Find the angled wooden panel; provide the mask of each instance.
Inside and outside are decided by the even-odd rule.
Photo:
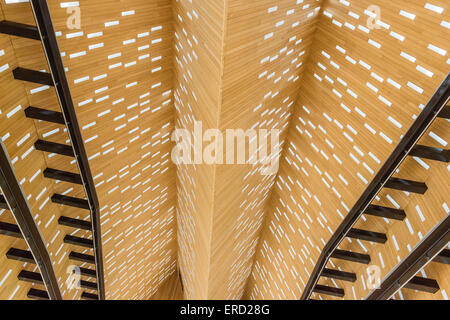
[[[426,1],[412,2],[361,1],[349,2],[325,1],[319,24],[293,116],[267,221],[261,236],[261,244],[245,296],[256,298],[299,298],[323,248],[354,203],[445,77],[448,70],[448,43],[443,41],[448,30],[440,22],[449,20],[449,9],[446,1],[438,1],[429,6]],[[359,299],[365,297],[370,290],[367,285],[367,268],[372,265],[379,268],[382,277],[407,255],[412,247],[448,213],[447,185],[441,181],[448,181],[449,174],[445,163],[413,156],[406,159],[395,175],[396,178],[426,183],[428,189],[424,195],[389,189],[383,190],[372,204],[404,210],[406,217],[402,222],[366,214],[354,227],[386,234],[388,241],[384,244],[371,244],[355,239],[345,239],[339,249],[371,255],[371,261],[368,265],[332,258],[326,267],[352,271],[358,276],[355,284],[321,279],[320,285],[337,286],[345,290],[345,299]],[[418,143],[435,148],[445,148],[449,139],[448,122],[439,117]],[[375,22],[366,13],[373,4],[381,9],[381,29],[369,29],[367,21]],[[275,284],[268,285],[263,281],[272,277]],[[285,263],[292,270],[282,270],[275,261],[282,267]],[[315,293],[313,299],[330,298]],[[425,32],[431,36],[424,38],[421,32]]]

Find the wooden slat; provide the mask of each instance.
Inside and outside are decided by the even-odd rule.
[[[28,291],[27,297],[28,295],[28,298],[39,300],[49,300],[49,297],[46,291],[41,290],[32,288]]]
[[[3,195],[0,195],[0,209],[10,210],[9,209],[9,207]]]
[[[344,297],[345,293],[343,289],[339,288],[337,288],[321,285],[316,285],[314,289],[313,290],[314,292],[327,295],[338,297]]]
[[[80,287],[85,289],[96,290],[97,290],[97,285],[96,283],[83,280],[80,280]]]
[[[67,234],[64,238],[64,243],[72,244],[75,245],[89,248],[93,248],[93,242],[92,240],[74,236],[68,235]]]
[[[53,179],[67,182],[82,185],[81,175],[73,173],[59,170],[55,169],[47,168],[43,171],[44,177]]]
[[[92,269],[88,269],[86,268],[80,267],[80,271],[81,275],[91,277],[96,277],[96,271]]]
[[[350,282],[355,282],[356,280],[356,275],[355,273],[347,272],[325,268],[322,272],[321,276]]]
[[[36,149],[42,151],[53,153],[54,153],[67,156],[74,157],[74,155],[72,147],[67,145],[52,142],[40,140],[37,140],[35,144]]]
[[[19,238],[23,238],[20,229],[17,225],[3,222],[0,222],[0,234],[13,237]]]
[[[68,206],[84,209],[88,210],[90,209],[89,204],[87,200],[69,196],[58,194],[54,194],[51,198],[52,202]]]
[[[371,261],[370,255],[358,253],[344,250],[337,249],[336,248],[331,255],[332,258],[350,261],[351,262],[355,262],[363,264],[369,264]]]
[[[81,296],[81,299],[88,300],[98,300],[98,295],[90,293],[84,292],[83,292]]]
[[[0,33],[16,36],[35,40],[40,40],[40,36],[36,26],[19,23],[16,22],[3,20],[4,21],[0,21]]]
[[[450,150],[419,145],[416,145],[411,151],[409,154],[411,156],[415,156],[420,158],[438,161],[448,163],[450,160]]]
[[[450,265],[450,251],[449,249],[445,249],[438,255],[437,255],[433,261],[436,262],[444,264]]]
[[[442,111],[438,114],[438,117],[446,119],[450,119],[450,106],[448,105],[444,107]]]
[[[95,257],[92,255],[84,254],[72,251],[69,255],[69,259],[76,261],[84,262],[92,264],[95,264]]]
[[[347,237],[358,239],[362,240],[375,242],[384,244],[387,240],[386,234],[382,233],[376,232],[358,229],[356,228],[352,228],[347,235]]]
[[[39,273],[23,270],[19,273],[18,278],[19,280],[24,281],[25,281],[37,284],[44,284],[42,277]]]
[[[405,211],[400,209],[391,208],[382,206],[374,205],[369,205],[369,207],[363,212],[366,214],[385,218],[390,219],[403,221],[406,217]]]
[[[413,278],[403,287],[410,289],[417,290],[421,291],[435,294],[436,292],[440,290],[440,288],[436,280],[424,278],[422,277],[417,276]]]
[[[402,191],[411,192],[413,193],[424,194],[427,190],[428,189],[425,183],[403,179],[395,178],[391,178],[385,185],[386,188],[394,189]]]
[[[13,70],[13,74],[15,79],[43,85],[53,86],[53,80],[50,74],[49,73],[32,70],[24,68],[18,67]]]
[[[50,110],[43,109],[30,106],[30,107],[26,108],[25,111],[25,115],[29,118],[59,124],[65,124],[64,118],[61,112],[57,112]]]
[[[6,254],[7,258],[10,259],[25,262],[35,264],[35,261],[31,252],[30,251],[14,248],[10,248]]]
[[[58,219],[58,223],[61,225],[68,226],[74,228],[80,229],[87,230],[91,231],[92,227],[91,223],[88,221],[71,218],[69,217],[62,216]]]

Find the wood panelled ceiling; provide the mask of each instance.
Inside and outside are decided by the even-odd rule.
[[[206,3],[179,1],[174,2],[175,30],[175,77],[176,81],[174,95],[176,114],[176,127],[194,130],[194,121],[202,121],[203,130],[217,127],[220,104],[221,71],[224,13],[224,1],[214,0]],[[211,249],[211,239],[215,166],[203,164],[185,165],[181,164],[178,168],[177,189],[177,211],[178,259],[185,289],[185,296],[189,298],[206,299],[208,295]]]
[[[299,299],[324,246],[450,69],[448,36],[450,19],[449,4],[443,0],[392,1],[380,0],[84,0],[77,1],[47,0],[50,10],[100,203],[106,299]],[[62,126],[26,119],[23,111],[28,105],[60,111],[53,88],[14,81],[11,71],[17,66],[49,72],[40,43],[0,34],[0,133],[47,245],[64,299],[79,299],[82,292],[65,287],[70,250],[81,251],[61,239],[67,234],[90,238],[90,232],[72,229],[56,224],[60,215],[87,220],[88,212],[63,207],[48,200],[54,192],[84,198],[83,187],[43,178],[42,171],[50,166],[75,173],[79,171],[73,159],[35,150],[33,144],[39,138],[69,145],[68,135]],[[407,222],[387,220],[366,216],[355,227],[386,233],[389,239],[385,245],[346,239],[339,248],[370,254],[382,277],[391,271],[435,225],[449,214],[449,166],[443,163],[412,158],[405,161],[394,176],[425,182],[430,188],[425,196],[391,190],[378,194],[376,204],[405,209]],[[206,129],[280,129],[280,172],[262,176],[260,165],[174,164],[171,159],[173,130],[179,128],[193,129],[197,121]],[[36,270],[36,266],[6,259],[5,252],[11,247],[27,249],[25,241],[1,236],[0,241],[0,298],[25,299],[31,284],[16,282],[21,269]],[[321,278],[318,283],[346,289],[345,299],[361,299],[368,295],[366,266],[332,259],[326,267],[357,273],[356,283]],[[421,272],[438,280],[442,290],[433,296],[404,289],[394,297],[400,299],[447,299],[450,289],[448,266],[431,264]],[[0,18],[35,25],[29,1],[1,0]],[[448,121],[438,118],[419,143],[445,149],[449,140]],[[72,7],[81,9],[81,29],[70,29],[67,22]],[[381,9],[381,28],[369,29],[373,5]],[[14,222],[10,211],[0,209],[0,222]],[[313,298],[324,299],[330,297],[314,293]]]
[[[11,160],[14,165],[17,177],[21,184],[37,223],[44,237],[64,299],[79,299],[81,291],[77,290],[68,291],[64,284],[67,277],[66,269],[73,264],[67,257],[74,247],[63,242],[64,235],[73,233],[71,229],[58,225],[58,218],[62,215],[66,215],[85,219],[89,215],[81,210],[65,209],[49,200],[54,193],[66,193],[79,196],[83,192],[81,188],[75,188],[71,191],[66,183],[44,178],[43,171],[48,167],[64,168],[68,171],[77,172],[75,163],[71,163],[67,157],[37,151],[34,147],[34,143],[38,138],[65,143],[68,139],[66,132],[54,125],[49,126],[37,121],[27,119],[23,110],[30,106],[59,110],[58,101],[53,88],[23,82],[13,79],[12,70],[17,67],[48,71],[47,63],[40,42],[32,40],[6,36],[2,34],[0,38],[2,44],[0,50],[1,79],[0,108],[0,134],[9,154]],[[3,236],[1,240],[1,248],[0,287],[1,297],[7,299],[27,299],[27,292],[31,286],[42,290],[44,286],[23,282],[18,283],[17,277],[21,269],[31,271],[38,272],[37,265],[7,259],[6,252],[11,247],[28,250],[25,241]],[[17,3],[10,1],[1,1],[2,18],[26,24],[34,24],[34,19],[29,3]],[[1,210],[0,218],[2,222],[15,223],[9,210]],[[72,234],[78,236],[88,236],[85,231],[78,231]]]
[[[104,250],[106,299],[144,299],[150,297],[158,287],[176,268],[175,217],[175,170],[170,158],[171,145],[170,134],[173,129],[172,78],[172,12],[171,1],[126,1],[84,1],[79,4],[82,14],[80,30],[68,30],[66,8],[78,2],[48,1],[88,155],[101,207],[102,238]],[[19,126],[2,126],[2,135],[14,143],[27,136],[18,158],[37,140],[31,134],[56,142],[68,144],[67,134],[60,127],[42,122],[27,121],[22,110],[29,105],[59,111],[56,97],[52,89],[25,84],[31,102],[8,102],[2,112],[4,117],[21,103],[22,109],[14,115]],[[46,185],[52,183],[36,172],[45,170],[44,161],[51,167],[62,168],[67,171],[77,172],[76,164],[66,157],[34,151],[43,161],[34,161],[38,167],[31,169],[26,158],[27,174],[23,174],[16,168],[18,177],[33,178],[35,187],[36,206],[53,194],[53,190],[72,196],[84,197],[83,189],[61,182],[53,186]],[[13,37],[2,36],[6,42],[12,39],[15,51],[6,49],[7,57],[17,57],[20,66],[36,70],[48,70],[40,44]],[[62,242],[54,240],[55,235],[62,237],[71,231],[54,225],[61,214],[75,218],[87,219],[89,213],[60,207],[46,201],[46,205],[57,210],[55,214],[44,207],[43,223],[52,235],[47,237],[50,243],[59,244],[53,251],[66,256],[63,260],[68,263],[67,255],[69,250],[58,250]],[[29,3],[1,2],[8,20],[31,24],[35,24]],[[5,71],[5,83],[23,88],[23,83],[13,81],[12,74]],[[60,267],[60,285],[65,288],[66,265]],[[26,99],[26,90],[10,97]],[[16,150],[8,147],[11,158],[16,157]],[[84,231],[77,231],[74,235],[87,236]],[[6,61],[12,68],[18,64],[13,61]],[[74,291],[64,298],[76,298]],[[40,193],[44,188],[46,197]],[[16,127],[17,134],[11,132]]]
[[[177,78],[181,84],[175,89],[178,126],[192,129],[195,121],[201,121],[204,129],[217,128],[223,132],[227,129],[285,129],[298,91],[298,81],[314,31],[316,18],[320,9],[318,1],[305,1],[301,7],[294,1],[283,1],[245,1],[210,1],[207,5],[200,3],[177,2],[175,10],[176,20]],[[267,201],[275,176],[260,175],[260,167],[248,165],[201,165],[180,167],[178,219],[181,269],[185,282],[187,298],[196,299],[241,299],[250,272]],[[251,72],[239,72],[245,69]]]
[[[172,12],[171,1],[80,1],[82,30],[69,30],[66,25],[67,13],[63,1],[49,1],[50,7],[56,30],[61,33],[58,38],[61,50],[64,54],[64,63],[81,127],[100,203],[106,291],[106,299],[142,299],[151,296],[157,288],[175,269],[176,248],[175,235],[175,170],[170,158],[171,145],[170,136],[174,123],[172,95]]]
[[[449,10],[447,1],[433,1],[434,8],[426,4],[430,1],[396,1],[327,1],[324,5],[309,62],[303,78],[279,172],[251,278],[246,293],[251,298],[287,299],[299,298],[323,248],[371,179],[389,155],[449,71],[448,49],[448,32]],[[339,248],[369,254],[372,258],[371,264],[380,268],[382,278],[440,221],[448,215],[449,171],[445,163],[408,157],[394,176],[427,183],[429,189],[424,196],[405,192],[385,189],[378,195],[375,204],[404,209],[407,217],[406,222],[366,216],[354,227],[388,234],[388,241],[385,245],[346,238]],[[354,283],[321,278],[319,283],[346,289],[345,299],[362,299],[368,294],[366,266],[331,258],[327,267],[356,273],[358,280]],[[445,148],[449,139],[448,120],[438,119],[418,144]],[[368,15],[366,9],[375,4],[381,9],[382,28],[370,30],[366,26]],[[434,295],[435,300],[444,298],[449,289],[448,281],[443,280],[443,291]],[[329,296],[314,294],[315,299],[325,299]]]

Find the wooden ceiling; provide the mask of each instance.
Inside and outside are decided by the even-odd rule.
[[[299,299],[324,246],[449,71],[449,31],[450,17],[448,0],[389,1],[383,0],[83,0],[79,1],[47,0],[50,10],[100,203],[106,299]],[[89,238],[91,233],[58,225],[57,220],[62,215],[87,221],[88,213],[49,202],[53,192],[84,198],[83,187],[43,178],[42,172],[49,166],[76,173],[78,169],[74,159],[38,151],[32,145],[39,138],[68,145],[67,131],[60,126],[26,118],[23,110],[30,106],[60,111],[54,88],[15,81],[10,71],[18,66],[48,72],[48,66],[40,43],[0,33],[0,133],[47,245],[64,299],[80,299],[80,291],[66,289],[67,268],[73,263],[67,258],[74,246],[61,241],[66,234]],[[449,166],[443,163],[412,158],[405,161],[395,176],[426,182],[429,188],[425,196],[390,190],[378,194],[376,204],[406,209],[407,223],[365,216],[355,227],[386,233],[389,240],[385,245],[346,239],[339,249],[370,253],[373,265],[380,266],[382,277],[389,273],[434,226],[449,214]],[[261,175],[259,165],[173,164],[171,134],[177,127],[192,130],[196,121],[201,121],[204,129],[281,129],[280,171],[272,175]],[[36,265],[6,259],[5,252],[11,247],[27,249],[25,241],[1,236],[0,241],[0,299],[26,299],[29,287],[43,287],[16,281],[21,269],[37,271]],[[319,284],[346,289],[345,299],[364,299],[370,291],[366,286],[367,266],[331,259],[327,267],[356,273],[355,284],[321,277]],[[415,299],[447,299],[450,292],[448,266],[431,264],[421,274],[439,279],[440,291],[432,296],[404,288],[394,298]],[[1,0],[0,19],[35,25],[29,1]],[[449,140],[448,120],[438,118],[419,143],[445,149]],[[81,8],[81,29],[70,29],[67,23],[71,8]],[[381,28],[369,29],[373,5],[381,9]],[[0,222],[14,222],[10,211],[0,209]],[[311,298],[324,299],[331,297],[315,293]]]
[[[277,6],[270,6],[271,1],[229,1],[221,8],[222,1],[209,1],[210,9],[204,3],[192,4],[178,2],[175,7],[176,17],[176,43],[177,79],[181,82],[175,90],[178,125],[182,127],[193,127],[193,121],[202,121],[204,127],[223,130],[237,128],[285,129],[298,91],[298,82],[312,37],[319,7],[318,1],[309,1],[303,10],[293,1],[277,1]],[[181,167],[178,181],[179,197],[178,203],[179,253],[187,297],[198,299],[238,299],[242,297],[248,276],[251,270],[261,224],[275,176],[262,176],[257,165],[202,165]],[[203,12],[218,12],[217,16],[207,15]],[[221,24],[209,25],[209,18]],[[190,18],[197,11],[199,18]],[[188,54],[199,59],[189,60]],[[252,71],[242,73],[244,69]]]
[[[428,1],[396,1],[327,1],[323,8],[309,61],[302,82],[271,203],[246,295],[252,298],[299,299],[323,248],[374,175],[384,162],[449,71],[447,28],[444,22],[449,20],[448,2],[432,1],[444,11],[439,13],[427,6]],[[380,266],[382,278],[401,260],[406,256],[420,239],[448,214],[448,166],[439,162],[408,158],[394,176],[426,182],[429,188],[425,196],[393,190],[383,191],[376,199],[376,204],[405,209],[407,222],[378,219],[367,215],[354,227],[369,230],[387,233],[389,241],[385,245],[346,238],[339,249],[370,253],[372,265]],[[362,299],[368,294],[366,266],[331,258],[328,267],[356,273],[359,280],[354,283],[322,278],[318,283],[345,289],[347,299]],[[439,118],[419,143],[445,149],[449,138],[448,121]],[[371,5],[378,5],[381,9],[382,29],[369,30],[365,23],[369,17],[365,11]],[[445,290],[433,296],[439,300],[445,297]],[[314,294],[312,298],[323,299],[330,297]],[[448,280],[444,280],[441,285],[448,290]]]

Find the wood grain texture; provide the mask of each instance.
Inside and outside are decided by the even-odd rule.
[[[175,236],[175,171],[170,158],[171,147],[170,134],[173,129],[172,77],[172,17],[171,0],[139,0],[125,1],[102,0],[98,1],[80,1],[81,29],[68,29],[66,22],[69,16],[63,5],[64,1],[49,1],[50,8],[55,28],[59,34],[58,41],[81,128],[100,203],[105,276],[106,299],[145,299],[150,297],[175,268],[176,245]]]
[[[443,0],[216,0],[200,1],[170,0],[99,0],[83,1],[48,0],[50,10],[100,202],[105,275],[106,299],[298,299],[325,244],[449,71],[449,4]],[[48,200],[55,192],[85,198],[83,187],[42,177],[46,167],[78,173],[74,158],[37,151],[32,145],[37,138],[70,145],[64,126],[25,118],[24,109],[29,106],[60,111],[54,88],[13,80],[12,71],[16,66],[44,71],[49,71],[40,42],[0,34],[0,133],[45,239],[65,299],[79,299],[82,291],[69,291],[65,284],[70,251],[92,254],[92,250],[62,243],[66,234],[90,239],[90,232],[57,225],[60,215],[87,220],[90,212],[54,204]],[[427,183],[428,191],[424,196],[384,188],[373,204],[404,209],[407,217],[403,222],[365,215],[354,227],[386,233],[388,240],[384,245],[346,238],[338,248],[369,254],[383,277],[449,212],[449,166],[442,162],[408,157],[393,176]],[[194,129],[195,121],[201,121],[204,129],[281,129],[282,154],[278,175],[261,175],[259,165],[226,165],[201,163],[175,166],[171,158],[173,129]],[[36,271],[36,266],[7,260],[4,253],[12,246],[26,250],[24,240],[0,236],[0,299],[25,299],[30,285],[16,279],[21,269]],[[356,273],[356,283],[321,278],[319,284],[345,289],[345,299],[362,299],[371,291],[367,286],[367,266],[332,258],[326,267]],[[450,290],[447,265],[431,263],[418,275],[436,279],[442,288],[434,295],[403,288],[394,299],[447,299]],[[0,18],[34,25],[30,4],[1,0]],[[437,119],[419,144],[448,149],[449,120]],[[69,29],[70,6],[81,9],[81,29]],[[381,11],[380,29],[368,29],[375,21],[369,12],[375,4]],[[9,210],[0,210],[1,222],[15,222]],[[180,292],[178,267],[182,275],[184,292]],[[323,294],[313,294],[314,299],[331,299]]]
[[[69,291],[65,285],[68,266],[73,264],[67,257],[73,246],[62,243],[66,233],[74,232],[58,225],[57,221],[60,215],[67,212],[61,206],[51,203],[50,198],[54,193],[68,191],[67,185],[45,178],[42,173],[49,165],[61,168],[60,164],[69,162],[66,157],[46,154],[34,148],[34,143],[37,139],[45,137],[47,132],[43,130],[38,121],[26,119],[24,111],[29,105],[56,110],[60,109],[53,88],[27,83],[13,79],[12,70],[18,66],[35,70],[49,70],[40,42],[38,41],[0,35],[2,45],[1,49],[0,63],[3,67],[0,75],[1,93],[0,135],[4,142],[15,169],[17,177],[21,184],[38,225],[48,246],[48,249],[64,299],[79,299],[81,291]],[[0,277],[5,280],[0,290],[2,298],[25,299],[29,288],[30,284],[17,280],[17,276],[23,266],[25,270],[36,271],[38,267],[8,260],[3,252],[1,256],[2,262],[2,269]],[[12,21],[35,25],[30,3],[7,3],[1,0],[2,18]],[[18,248],[27,249],[24,240],[18,240],[13,243],[7,237],[1,237],[2,251],[12,246],[18,246],[17,241],[22,241]],[[57,128],[60,133],[58,141],[67,141],[67,136],[60,127],[53,126],[52,130]],[[86,232],[79,232],[75,235],[86,235]],[[81,189],[77,189],[73,192],[80,194]],[[74,215],[82,215],[78,209]],[[5,217],[11,214],[5,213],[1,216]]]
[[[181,1],[174,1],[175,33],[175,86],[174,95],[176,114],[176,128],[184,128],[193,133],[194,122],[201,121],[204,129],[217,128],[220,104],[220,97],[224,23],[225,2],[221,0],[214,0],[206,3]],[[185,293],[186,299],[207,299],[210,273],[211,249],[211,240],[213,223],[212,218],[214,199],[214,186],[215,166],[199,163],[192,165],[181,165],[177,167],[177,210],[178,258],[184,282]]]
[[[192,129],[195,121],[202,121],[204,130],[215,127],[225,134],[225,129],[285,129],[297,94],[299,77],[311,41],[319,6],[317,1],[307,1],[301,6],[294,1],[211,1],[208,5],[190,4],[179,1],[175,6],[177,49],[176,57],[179,86],[175,91],[178,127]],[[179,255],[186,286],[186,297],[193,299],[241,299],[250,271],[266,204],[275,176],[265,176],[260,173],[261,166],[246,165],[199,164],[178,167],[178,189]]]
[[[175,267],[174,201],[175,177],[169,153],[171,149],[170,134],[173,125],[171,60],[172,38],[170,1],[129,1],[125,3],[114,1],[81,2],[81,30],[69,30],[66,23],[69,16],[63,1],[48,1],[66,70],[100,200],[103,237],[107,295],[108,299],[149,298]],[[2,121],[2,136],[12,137],[5,140],[12,157],[20,156],[31,147],[37,137],[54,142],[69,144],[66,132],[61,126],[25,119],[23,111],[28,105],[58,111],[59,107],[53,89],[12,80],[11,69],[16,65],[37,70],[49,70],[39,42],[12,37],[14,50],[7,49],[3,58],[16,58],[18,63],[8,60],[9,69],[1,73],[9,76],[5,81],[5,99],[22,99],[21,102],[7,102],[1,116],[5,116],[20,103],[22,107],[14,116],[14,122]],[[45,205],[58,211],[53,212],[46,208],[43,224],[51,235],[45,240],[59,246],[50,252],[58,252],[57,262],[64,265],[58,269],[60,284],[64,284],[66,273],[67,255],[71,250],[86,253],[93,250],[62,244],[62,238],[67,234],[90,238],[90,232],[56,225],[60,214],[75,218],[88,219],[88,211],[63,207],[47,201]],[[55,192],[83,198],[83,187],[42,178],[42,171],[48,167],[77,173],[76,163],[71,158],[33,151],[28,157],[35,154],[41,157],[34,165],[39,165],[40,173],[34,179],[34,197],[46,188],[45,196],[40,194],[40,204]],[[7,11],[6,19],[30,24],[34,23],[29,3],[3,3]],[[28,158],[15,164],[24,166],[26,175],[18,170],[18,177],[32,177],[39,169],[29,165]],[[21,150],[16,152],[8,147],[30,133]],[[82,292],[72,292],[64,298],[77,298]],[[117,20],[120,27],[108,22]],[[19,88],[14,93],[11,86]]]
[[[272,207],[266,220],[252,275],[245,296],[252,298],[298,299],[322,250],[344,217],[448,72],[448,43],[441,41],[449,34],[444,22],[448,20],[448,4],[444,1],[432,1],[443,10],[438,13],[426,7],[427,1],[408,2],[370,1],[326,1],[314,39],[311,57],[308,63],[290,129],[279,174],[271,200]],[[373,203],[406,210],[406,221],[390,221],[366,215],[354,226],[358,228],[387,233],[388,241],[385,245],[345,239],[338,248],[371,254],[372,264],[379,267],[383,278],[432,227],[448,214],[448,167],[445,163],[408,157],[394,176],[427,183],[429,189],[424,196],[384,188]],[[331,258],[327,267],[357,273],[358,281],[351,283],[321,278],[318,283],[345,289],[345,299],[362,299],[368,294],[366,266]],[[436,147],[446,147],[449,138],[448,121],[438,118],[419,143]],[[379,5],[383,27],[371,30],[365,26],[369,17],[365,11],[371,5]],[[314,294],[315,299],[329,299],[329,296]],[[442,294],[435,294],[432,298],[443,299]]]
[[[241,128],[245,130],[252,128],[269,130],[276,129],[281,131],[280,143],[283,147],[285,134],[299,87],[300,79],[312,40],[320,7],[320,1],[305,1],[299,4],[295,1],[237,1],[228,1],[224,50],[221,103],[219,128],[223,131],[227,129]],[[260,171],[261,165],[221,165],[216,168],[212,246],[210,297],[217,297],[223,299],[241,299],[253,264],[253,258],[271,190],[274,185],[276,175],[263,175]],[[227,276],[225,283],[218,275]]]
[[[179,277],[178,272],[174,272],[172,275],[167,278],[164,283],[160,286],[156,292],[149,300],[184,300],[184,295],[180,281]]]

